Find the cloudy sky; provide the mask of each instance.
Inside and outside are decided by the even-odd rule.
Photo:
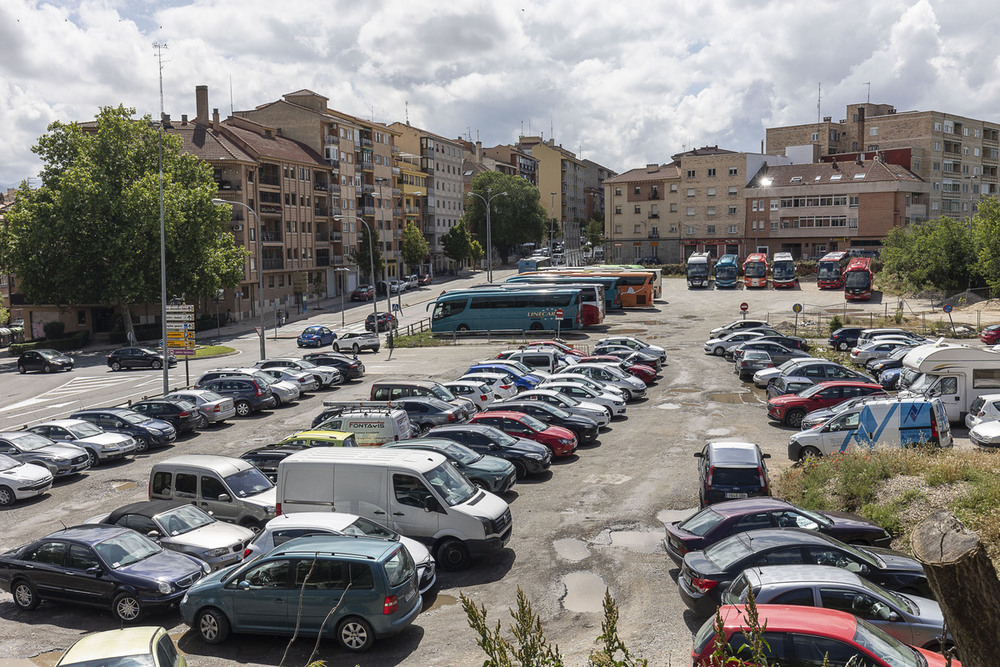
[[[154,41],[165,43],[163,70],[164,107],[174,118],[194,112],[194,86],[208,84],[211,104],[224,116],[305,87],[326,95],[335,109],[382,122],[405,120],[442,135],[478,138],[486,145],[514,142],[519,134],[538,133],[617,171],[668,160],[671,154],[703,144],[758,152],[766,127],[816,121],[818,85],[822,84],[822,115],[843,118],[846,104],[863,101],[877,102],[894,104],[898,110],[932,109],[1000,122],[1000,62],[996,44],[1000,18],[989,2],[966,0],[822,0],[778,1],[744,0],[546,0],[359,0],[118,0],[62,1],[0,0],[0,184],[12,184],[37,173],[39,165],[30,149],[51,121],[91,120],[100,106],[124,104],[155,116],[160,106]]]

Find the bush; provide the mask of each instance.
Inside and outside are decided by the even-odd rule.
[[[21,343],[15,343],[10,345],[8,349],[11,356],[18,356],[26,351],[34,349],[54,349],[60,351],[70,351],[80,349],[86,345],[89,340],[89,331],[79,331],[67,337],[53,339],[45,338],[35,339]]]
[[[818,263],[814,260],[803,260],[795,263],[796,272],[796,276],[807,276],[817,274]]]
[[[831,334],[835,332],[838,329],[843,327],[842,321],[838,315],[834,315],[829,323],[829,330]]]
[[[65,324],[60,321],[52,321],[43,323],[43,329],[46,339],[54,339],[63,338],[65,334]]]

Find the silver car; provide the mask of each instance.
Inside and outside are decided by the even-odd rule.
[[[646,392],[646,384],[639,379],[627,374],[619,369],[605,364],[588,362],[575,365],[566,369],[564,373],[570,375],[581,375],[604,385],[614,387],[621,391],[625,400],[630,401],[644,396]]]
[[[62,442],[57,443],[46,437],[27,431],[14,431],[10,432],[0,432],[0,453],[9,456],[22,463],[31,463],[46,467],[56,477],[63,477],[83,472],[92,466],[87,451],[78,446]]]
[[[910,348],[914,346],[914,343],[907,339],[882,339],[880,338],[854,348],[851,352],[850,356],[852,361],[858,365],[867,366],[868,362],[875,360],[886,358],[895,351],[900,348]]]
[[[614,336],[601,339],[596,343],[595,347],[606,345],[619,345],[660,358],[661,362],[666,363],[666,357],[665,348],[655,345],[647,343],[637,338],[629,336]]]
[[[707,354],[711,354],[722,357],[728,349],[744,342],[761,338],[765,335],[763,332],[753,331],[739,331],[726,334],[718,338],[713,338],[706,341],[704,345],[704,350]]]
[[[149,500],[124,506],[110,513],[91,518],[85,523],[97,523],[131,528],[157,542],[161,547],[193,556],[206,562],[215,570],[237,563],[243,558],[245,550],[256,533],[245,527],[219,521],[211,515],[187,502],[163,500]]]
[[[555,379],[549,380],[539,385],[537,389],[556,392],[574,399],[603,406],[611,411],[613,416],[623,416],[626,411],[626,403],[624,398],[621,394],[603,391],[577,380],[590,380],[580,375],[576,379]]]
[[[598,426],[606,426],[610,421],[613,411],[610,407],[594,402],[580,400],[572,396],[550,389],[538,388],[522,392],[517,396],[517,400],[535,400],[546,403],[570,413],[590,418],[597,422]]]
[[[76,445],[86,450],[92,466],[114,460],[134,455],[137,449],[137,443],[133,437],[125,434],[107,432],[95,425],[81,419],[63,419],[49,421],[32,427],[27,430],[55,441]]]
[[[723,596],[723,604],[745,604],[751,587],[754,592],[757,604],[780,603],[819,607],[848,612],[871,623],[906,644],[934,651],[942,650],[938,639],[942,632],[944,621],[940,607],[936,601],[918,596],[888,591],[846,569],[827,565],[779,565],[747,569],[735,579]],[[949,635],[945,640],[945,646],[954,646],[953,640]]]
[[[236,416],[236,409],[232,397],[224,397],[212,391],[199,389],[189,389],[173,392],[165,397],[165,399],[179,399],[188,401],[196,405],[202,417],[201,423],[197,427],[202,429],[210,424],[219,424]]]
[[[479,371],[480,372],[468,373],[459,378],[459,381],[464,381],[481,382],[489,386],[492,391],[495,398],[500,399],[508,398],[518,393],[513,376],[507,373]]]
[[[5,455],[0,455],[0,506],[6,506],[11,505],[17,501],[43,494],[51,488],[53,481],[53,475],[45,466],[29,463],[23,463]]]
[[[262,369],[287,368],[310,373],[317,377],[322,387],[329,387],[336,384],[341,384],[344,379],[338,368],[319,365],[303,359],[287,358],[274,358],[258,361],[253,368]]]
[[[315,374],[291,368],[269,368],[260,370],[277,380],[289,382],[294,384],[299,388],[300,394],[316,391],[321,387],[320,380]]]

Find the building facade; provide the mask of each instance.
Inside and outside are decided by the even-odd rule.
[[[483,149],[483,156],[512,166],[513,174],[538,187],[538,160],[529,154],[519,150],[515,146],[507,145],[496,145],[498,146]]]
[[[678,232],[680,221],[677,200],[680,178],[677,164],[660,165],[653,163],[642,169],[633,169],[607,179],[603,182],[604,194],[603,198],[607,203],[605,211],[605,257],[611,262],[632,263],[645,259],[668,263],[678,261],[680,250]],[[672,237],[666,232],[674,229]]]
[[[575,154],[556,144],[552,138],[545,142],[540,136],[521,136],[516,146],[517,150],[531,156],[538,164],[537,175],[540,194],[540,202],[547,212],[549,219],[555,223],[551,228],[552,236],[557,237],[572,224],[573,233],[578,235],[579,225],[584,219],[585,204],[584,193],[584,178],[586,166]]]

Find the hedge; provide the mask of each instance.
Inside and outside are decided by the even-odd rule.
[[[35,339],[21,343],[15,343],[10,345],[8,349],[11,356],[18,356],[26,351],[34,349],[54,349],[60,351],[68,351],[81,349],[88,343],[90,334],[89,331],[81,331],[64,338],[51,339],[43,338]]]

